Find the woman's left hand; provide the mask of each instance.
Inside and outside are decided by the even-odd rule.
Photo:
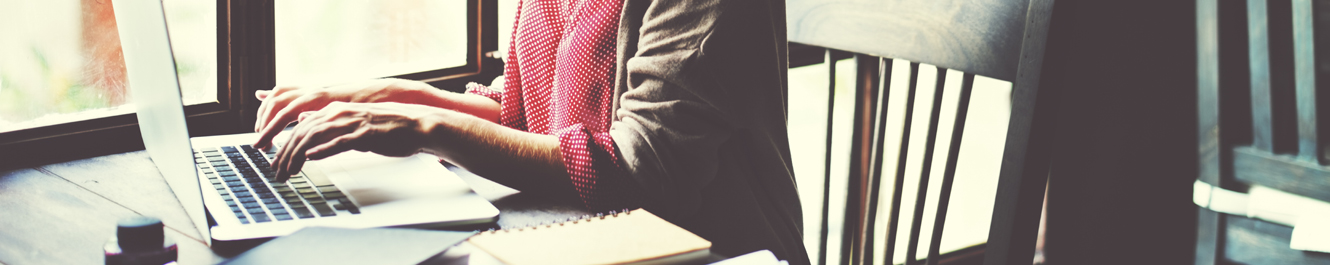
[[[306,159],[320,159],[351,150],[366,151],[388,156],[402,157],[413,155],[427,148],[430,143],[430,131],[440,114],[447,114],[450,110],[420,105],[397,103],[356,103],[334,102],[319,110],[302,113],[299,117],[299,124],[292,131],[289,139],[274,158],[273,165],[276,172],[278,181],[284,181],[295,172],[299,172]]]

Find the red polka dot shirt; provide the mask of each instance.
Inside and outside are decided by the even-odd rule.
[[[502,91],[474,84],[468,86],[467,93],[484,95],[501,103],[500,124],[529,132],[558,136],[560,142],[560,151],[572,185],[587,207],[594,211],[637,207],[636,185],[621,167],[614,141],[610,135],[616,54],[616,40],[622,1],[593,1],[522,0],[520,6],[504,72],[504,87]]]

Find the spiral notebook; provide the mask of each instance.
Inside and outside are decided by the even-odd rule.
[[[473,245],[487,252],[504,263],[512,265],[533,264],[683,264],[705,262],[710,255],[710,242],[690,232],[672,224],[642,209],[594,216],[557,223],[513,229],[481,232],[467,240]]]

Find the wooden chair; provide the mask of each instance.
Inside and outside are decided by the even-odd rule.
[[[1330,62],[1330,0],[1197,0],[1197,8],[1199,157],[1200,173],[1198,186],[1211,186],[1239,192],[1252,185],[1258,185],[1323,201],[1330,201],[1330,158],[1326,146],[1330,136],[1330,117],[1325,112],[1330,106],[1330,70],[1323,66]],[[1259,263],[1264,264],[1330,264],[1330,254],[1299,251],[1288,248],[1293,228],[1267,221],[1213,211],[1217,206],[1203,205],[1198,211],[1198,233],[1195,264]]]
[[[959,105],[945,166],[927,259],[928,264],[939,263],[939,244],[948,206],[967,110],[975,74],[1012,82],[1012,108],[987,243],[983,251],[985,264],[1031,264],[1049,165],[1052,136],[1052,89],[1039,87],[1046,40],[1052,15],[1053,0],[787,0],[789,41],[856,53],[858,62],[848,196],[845,210],[846,220],[840,264],[871,263],[876,248],[885,247],[886,260],[891,262],[897,236],[909,235],[908,253],[916,253],[927,193],[925,184],[920,184],[917,203],[910,208],[901,208],[902,181],[906,178],[904,166],[898,166],[894,176],[894,190],[885,192],[893,198],[886,223],[890,224],[886,246],[879,246],[872,235],[877,221],[883,162],[886,113],[875,111],[886,88],[882,81],[893,71],[911,71],[911,77],[917,77],[918,63],[964,72]],[[929,126],[920,183],[929,183],[929,178],[941,107],[941,96],[934,98],[930,121],[921,123],[907,119],[904,126]],[[824,191],[821,254],[811,258],[825,265],[829,191]],[[896,231],[901,209],[915,212],[910,231]],[[909,69],[891,69],[885,58],[903,59],[916,63]],[[909,89],[906,112],[913,111],[915,84],[913,79],[909,86],[891,89]],[[942,75],[938,76],[937,95],[942,94]],[[898,153],[903,154],[913,147],[903,143]],[[828,153],[827,187],[830,188],[830,157]],[[904,154],[897,163],[905,164]],[[908,263],[919,262],[911,258]]]

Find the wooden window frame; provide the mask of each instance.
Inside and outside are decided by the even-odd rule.
[[[191,136],[200,136],[248,132],[254,122],[260,102],[252,96],[255,91],[270,89],[275,85],[274,28],[274,15],[273,1],[217,0],[217,64],[218,84],[216,101],[185,106],[188,126]],[[0,133],[0,171],[144,149],[135,113],[124,114]],[[467,65],[391,77],[425,81],[435,86],[452,91],[462,91],[467,82],[487,82],[502,73],[502,61],[485,55],[497,50],[497,0],[467,0]]]

